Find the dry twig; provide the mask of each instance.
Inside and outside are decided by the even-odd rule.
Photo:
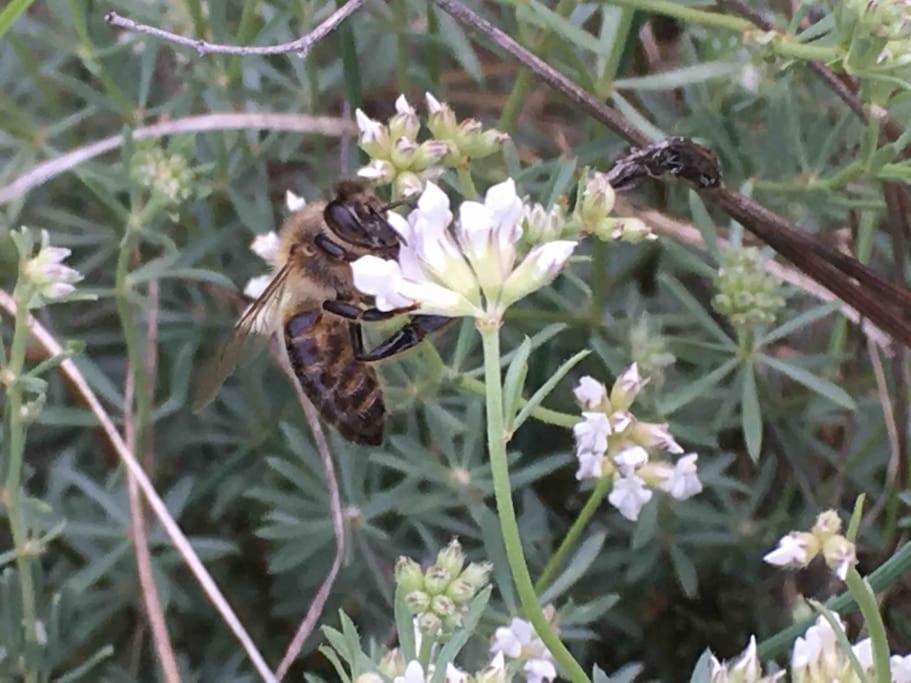
[[[301,57],[305,57],[313,47],[330,33],[343,21],[363,6],[365,0],[350,0],[338,9],[312,31],[304,36],[292,42],[269,46],[237,46],[211,43],[205,40],[185,37],[156,27],[136,22],[111,11],[105,15],[105,20],[112,26],[153,36],[177,44],[193,48],[201,55],[213,53],[251,56],[256,55],[276,55],[294,53]]]
[[[226,130],[264,129],[337,137],[349,134],[356,130],[352,121],[333,117],[316,117],[308,115],[260,112],[256,113],[218,113],[187,117],[141,127],[132,131],[132,140],[148,139],[184,133]],[[117,149],[122,145],[124,138],[123,134],[111,136],[60,155],[38,165],[0,189],[0,206],[23,196],[31,190],[89,160]]]
[[[59,367],[83,398],[99,422],[106,435],[128,472],[135,478],[136,482],[163,528],[212,603],[240,642],[260,676],[268,683],[276,683],[277,680],[227,601],[201,561],[187,538],[173,518],[131,450],[127,446],[82,373],[71,359],[65,359]],[[56,340],[33,316],[29,315],[28,327],[31,334],[51,356],[62,353],[62,348]],[[0,306],[11,315],[16,315],[16,301],[5,291],[0,289]]]

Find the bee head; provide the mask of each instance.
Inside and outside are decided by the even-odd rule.
[[[399,236],[385,218],[386,212],[391,206],[382,204],[369,190],[362,186],[352,187],[354,183],[337,186],[337,197],[326,205],[323,215],[325,223],[336,237],[349,244],[371,250],[385,251],[397,247],[400,241]]]

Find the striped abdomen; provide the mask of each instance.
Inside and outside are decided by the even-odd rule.
[[[317,310],[300,312],[288,319],[283,330],[287,352],[294,372],[302,387],[325,421],[336,427],[343,437],[354,442],[378,446],[383,440],[385,413],[382,391],[374,367],[355,359],[347,322]]]

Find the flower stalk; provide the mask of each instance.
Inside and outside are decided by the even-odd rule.
[[[16,311],[13,336],[8,365],[4,370],[5,377],[10,379],[7,388],[8,445],[6,465],[7,471],[2,497],[6,507],[16,556],[17,572],[22,601],[23,622],[27,643],[38,644],[35,590],[32,574],[29,544],[20,509],[21,485],[26,427],[26,421],[23,416],[23,394],[21,380],[25,364],[27,334],[28,304],[33,294],[33,289],[29,280],[22,276],[22,268],[20,264],[20,277],[14,292]],[[26,681],[30,682],[38,679],[35,671],[26,671]]]
[[[497,510],[509,565],[525,615],[533,625],[537,633],[557,662],[573,683],[590,683],[590,679],[559,638],[541,608],[523,553],[512,497],[506,452],[507,434],[504,421],[502,395],[502,378],[500,370],[499,319],[478,319],[476,325],[482,337],[486,388],[487,437]]]

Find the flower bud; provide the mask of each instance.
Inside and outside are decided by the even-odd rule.
[[[357,171],[357,175],[373,182],[378,185],[383,185],[392,182],[396,175],[396,171],[395,167],[390,161],[383,159],[373,159],[369,164],[361,168]]]
[[[855,545],[839,534],[834,534],[824,542],[822,552],[827,564],[841,580],[845,580],[849,570],[857,564],[856,551]]]
[[[456,613],[456,604],[451,598],[444,594],[433,596],[430,607],[433,612],[443,619]]]
[[[493,128],[482,131],[463,135],[459,142],[459,148],[462,153],[468,157],[474,159],[484,158],[499,151],[505,143],[509,139],[509,135]]]
[[[441,630],[442,622],[440,618],[434,613],[429,611],[422,614],[418,617],[418,630],[425,636],[435,636]]]
[[[428,610],[431,603],[431,598],[426,592],[419,590],[408,593],[405,598],[405,601],[412,614],[419,614]]]
[[[415,173],[410,171],[399,173],[395,179],[395,189],[398,195],[405,198],[420,194],[423,190],[423,182],[419,176]]]
[[[575,388],[574,393],[576,400],[583,409],[588,410],[596,410],[602,405],[607,397],[606,387],[601,383],[589,376],[583,376]]]
[[[359,140],[359,146],[370,158],[385,158],[390,151],[391,143],[391,138],[387,127],[367,116],[359,107],[355,112],[357,125],[360,131]]]
[[[443,140],[455,139],[458,127],[458,123],[455,114],[448,104],[439,102],[433,95],[428,92],[425,97],[429,113],[427,126],[435,138]]]
[[[463,613],[460,611],[455,611],[454,613],[446,617],[443,623],[443,628],[445,631],[450,633],[462,627],[463,623]]]
[[[611,390],[610,397],[611,404],[616,411],[625,411],[631,406],[642,387],[647,383],[647,379],[643,380],[639,373],[638,365],[633,363],[617,378]]]
[[[597,225],[607,218],[615,203],[615,193],[608,180],[606,174],[593,172],[588,178],[584,185],[578,211],[579,218],[588,230],[594,231]]]
[[[640,422],[636,422],[631,427],[628,434],[629,438],[642,447],[663,450],[676,454],[684,453],[684,449],[677,443],[670,431],[667,424],[663,424]]]
[[[475,593],[482,589],[488,582],[490,573],[493,567],[490,562],[483,562],[477,563],[473,562],[466,567],[459,577],[459,580],[470,585]]]
[[[439,163],[450,151],[450,144],[441,140],[428,140],[420,144],[415,152],[412,161],[412,169],[415,171],[422,171]]]
[[[447,547],[438,552],[436,561],[436,565],[446,571],[449,577],[456,577],[461,573],[465,560],[465,556],[461,546],[457,538],[453,538],[450,542]]]
[[[397,586],[406,594],[423,589],[424,579],[423,572],[419,564],[414,560],[405,556],[400,556],[397,561],[395,566],[394,575]]]
[[[452,582],[446,589],[446,595],[450,597],[456,604],[463,604],[469,601],[475,595],[476,591],[473,585],[460,577]]]
[[[399,648],[394,648],[386,653],[381,659],[378,667],[381,673],[389,678],[393,678],[400,675],[404,672],[406,665],[404,658]]]
[[[444,568],[437,565],[433,565],[427,571],[425,575],[425,590],[431,595],[436,595],[445,591],[452,578],[448,571]]]
[[[565,210],[562,204],[556,204],[548,211],[541,204],[537,203],[530,207],[526,206],[524,210],[523,223],[523,240],[528,244],[533,245],[543,242],[559,239],[566,226]]]
[[[780,539],[778,547],[766,554],[763,559],[767,563],[783,567],[798,568],[806,567],[813,558],[819,553],[820,545],[818,540],[813,534],[805,532],[792,532]]]
[[[68,248],[54,247],[49,244],[49,233],[45,230],[41,231],[41,243],[38,253],[32,258],[27,260],[24,265],[24,274],[31,282],[41,297],[48,300],[59,299],[72,293],[75,289],[74,284],[83,279],[83,275],[74,269],[64,265],[63,261],[71,254]],[[23,227],[23,233],[28,231]],[[27,243],[31,247],[32,241]]]
[[[509,276],[503,286],[501,297],[501,305],[505,308],[530,293],[550,283],[563,267],[577,245],[574,241],[559,240],[540,244],[534,247],[520,264]]]
[[[418,148],[417,143],[405,137],[400,137],[396,139],[390,151],[390,160],[395,167],[399,169],[410,169]]]
[[[819,514],[811,532],[818,536],[821,540],[826,538],[841,531],[842,523],[838,513],[834,510],[829,509]]]
[[[388,122],[388,127],[391,139],[398,139],[402,137],[408,138],[413,140],[416,138],[420,128],[420,123],[415,109],[410,105],[404,95],[400,95],[395,102],[396,113]]]
[[[475,679],[476,683],[507,683],[506,665],[503,650],[499,650],[488,666],[478,673]]]
[[[650,241],[657,239],[650,226],[640,219],[636,218],[624,218],[619,220],[618,224],[611,230],[611,239],[632,243],[636,243],[647,240]]]

